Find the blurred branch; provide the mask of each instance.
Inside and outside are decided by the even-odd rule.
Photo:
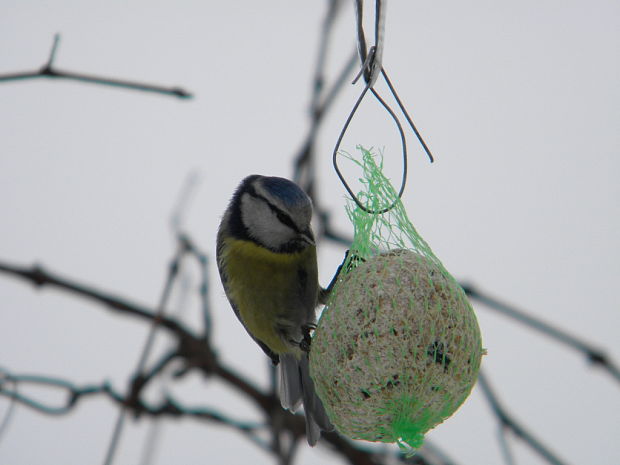
[[[177,339],[178,345],[177,352],[190,366],[200,369],[206,375],[216,375],[229,384],[234,386],[253,399],[259,407],[268,410],[274,403],[274,399],[263,395],[258,388],[237,373],[220,365],[216,359],[216,355],[209,344],[205,344],[204,340],[176,320],[163,316],[159,320],[159,326],[165,329]],[[138,317],[146,321],[153,321],[156,317],[154,312],[129,301],[76,282],[45,271],[39,265],[31,268],[10,265],[0,261],[0,272],[29,281],[39,287],[49,285],[78,296],[92,300],[120,313]],[[279,405],[279,400],[275,405]]]
[[[143,347],[140,357],[135,370],[135,374],[132,382],[127,403],[121,406],[112,434],[104,463],[106,465],[112,465],[116,450],[121,436],[126,415],[127,406],[138,400],[144,386],[154,376],[144,373],[145,368],[148,358],[153,347],[156,333],[161,320],[165,315],[166,309],[171,292],[180,267],[180,262],[187,251],[186,242],[182,240],[178,240],[177,250],[172,260],[171,260],[165,282],[156,312],[150,326],[148,335]],[[172,353],[155,367],[162,367],[153,372],[156,374],[176,355]]]
[[[4,414],[0,423],[0,443],[3,436],[7,430],[13,417],[17,403],[15,399],[11,398]],[[14,392],[17,393],[18,389],[17,383],[8,377],[0,369],[0,392],[2,389],[2,387],[5,382],[12,383]]]
[[[0,82],[42,78],[64,79],[103,85],[123,88],[172,96],[184,99],[188,99],[194,97],[190,92],[178,87],[167,87],[158,85],[98,76],[58,69],[53,64],[61,35],[56,34],[48,62],[38,70],[33,71],[17,72],[0,75]]]
[[[502,437],[500,437],[500,445],[504,446],[506,444],[504,435],[506,430],[512,431],[515,435],[521,439],[549,463],[553,465],[567,465],[562,461],[545,446],[531,433],[523,426],[518,423],[503,407],[500,403],[495,393],[492,389],[483,371],[480,371],[478,378],[478,383],[494,414],[500,423],[500,433]],[[509,464],[512,459],[510,455],[505,456]],[[507,450],[503,449],[506,455]]]
[[[191,286],[192,278],[186,266],[180,266],[179,269],[175,303],[171,305],[169,316],[181,320],[191,306],[188,303],[191,292]],[[159,448],[161,444],[161,439],[164,423],[161,418],[153,418],[147,426],[147,430],[145,438],[142,445],[142,452],[139,465],[149,465],[153,464]],[[161,362],[150,370],[150,374],[159,374],[152,384],[156,385],[159,389],[160,395],[166,394],[173,377],[178,378],[184,375],[187,369],[171,371],[172,370],[163,370],[167,364],[166,357],[164,357]],[[173,348],[175,347],[174,341],[166,341],[165,345],[169,354],[174,354]]]
[[[80,401],[86,398],[99,395],[104,396],[119,406],[130,409],[136,416],[145,415],[152,417],[192,417],[197,419],[228,426],[250,436],[255,436],[256,432],[264,428],[264,425],[240,421],[227,416],[214,409],[206,407],[191,407],[185,406],[171,395],[166,395],[162,402],[156,404],[147,402],[139,398],[124,397],[107,382],[79,386],[69,381],[60,378],[30,375],[16,375],[9,372],[5,368],[0,368],[1,375],[0,382],[0,394],[37,411],[49,415],[64,415],[76,408]],[[65,391],[66,399],[64,404],[54,407],[47,405],[33,397],[18,392],[16,385],[36,384]],[[9,382],[16,386],[12,389],[5,389],[4,384]]]
[[[187,299],[190,294],[190,287],[191,277],[181,260],[186,254],[195,257],[199,263],[202,277],[201,293],[204,327],[203,340],[208,341],[211,328],[210,308],[208,298],[207,256],[200,252],[184,232],[187,214],[191,201],[200,182],[200,173],[196,170],[192,170],[183,184],[176,203],[170,216],[170,225],[174,238],[178,245],[178,250],[174,262],[174,266],[170,267],[165,288],[172,287],[172,282],[177,281],[177,302],[169,316],[174,315],[180,321],[187,308]],[[156,454],[163,425],[159,419],[154,419],[148,426],[148,430],[142,449],[141,465],[147,465],[151,464]],[[172,352],[158,364],[145,376],[139,375],[135,377],[132,383],[132,388],[136,387],[138,380],[143,382],[155,377],[176,354]],[[168,373],[162,373],[158,378],[161,391],[165,392],[172,376]],[[186,366],[181,370],[176,372],[175,377],[182,377],[191,367]],[[160,303],[160,311],[164,309],[167,304],[163,299]],[[151,332],[153,336],[157,325],[153,325]],[[147,347],[144,352],[148,355]],[[123,419],[119,417],[119,422]]]
[[[175,239],[180,244],[182,244],[186,252],[198,262],[201,277],[200,292],[201,304],[203,323],[203,338],[208,341],[211,335],[212,323],[209,299],[208,266],[209,262],[207,254],[203,251],[193,242],[185,231],[186,216],[191,202],[201,181],[200,173],[196,170],[192,170],[186,178],[179,195],[178,199],[170,217],[170,226]]]
[[[200,283],[201,314],[203,319],[203,339],[207,342],[209,342],[211,338],[212,328],[211,308],[209,298],[208,266],[209,262],[208,255],[199,248],[187,235],[183,235],[182,237],[185,242],[189,254],[196,259],[199,265],[201,278]]]
[[[150,321],[154,319],[154,312],[149,309],[138,304],[83,284],[62,277],[54,273],[47,272],[41,265],[34,265],[30,267],[24,267],[10,264],[6,262],[0,261],[0,272],[15,277],[31,282],[37,288],[48,286],[60,289],[103,305],[110,310],[133,316],[143,320]],[[190,330],[175,320],[162,317],[159,324],[182,340],[193,340],[194,336]]]
[[[3,369],[4,376],[0,378],[0,395],[47,414],[60,415],[69,413],[82,398],[97,395],[104,395],[136,416],[142,415],[155,416],[189,416],[204,420],[224,423],[244,433],[244,435],[263,448],[267,447],[273,455],[283,460],[274,442],[267,446],[253,434],[260,428],[253,423],[232,420],[213,409],[199,407],[187,408],[168,395],[160,404],[149,404],[142,399],[142,393],[150,381],[160,374],[173,359],[180,359],[187,367],[200,370],[206,377],[215,377],[253,401],[263,413],[270,428],[276,428],[289,437],[292,445],[305,436],[305,423],[303,417],[283,410],[275,393],[269,389],[265,392],[230,368],[220,362],[209,342],[169,317],[157,315],[152,311],[124,299],[45,271],[40,267],[25,268],[0,262],[0,272],[31,282],[38,287],[49,285],[74,295],[92,300],[125,315],[136,316],[147,322],[157,322],[177,340],[177,348],[163,355],[148,371],[133,377],[129,394],[125,398],[107,383],[79,387],[69,382],[55,378],[40,376],[13,375]],[[380,463],[372,450],[364,450],[357,444],[333,432],[325,434],[320,444],[328,447],[352,464],[361,465],[376,465]],[[62,388],[68,392],[67,402],[59,407],[50,406],[18,392],[17,387],[8,390],[5,386],[8,382],[33,383]],[[433,465],[438,462],[426,462],[421,454],[422,465]],[[289,448],[286,452],[292,460],[293,451]]]
[[[320,229],[317,233],[318,237],[334,241],[346,247],[352,242],[349,238],[336,232],[331,225],[331,214],[321,204],[316,191],[316,176],[315,159],[318,131],[328,111],[341,91],[348,82],[357,62],[357,56],[355,50],[352,51],[333,83],[327,87],[325,73],[327,53],[330,47],[330,41],[337,16],[343,5],[343,0],[328,0],[328,5],[321,29],[317,57],[312,83],[312,91],[309,105],[310,111],[310,126],[301,147],[293,161],[294,170],[293,179],[312,198],[317,216],[320,221]]]
[[[587,358],[589,362],[606,370],[616,381],[620,382],[620,369],[602,350],[587,342],[574,336],[559,328],[534,317],[527,313],[513,306],[492,297],[468,283],[461,283],[462,288],[469,297],[500,313],[513,319],[535,330],[584,354]]]

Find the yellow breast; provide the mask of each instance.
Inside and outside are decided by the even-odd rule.
[[[249,241],[228,238],[224,240],[220,260],[227,277],[227,296],[237,308],[240,320],[252,335],[264,343],[275,353],[282,353],[290,350],[290,343],[284,340],[278,328],[281,322],[294,319],[290,312],[299,312],[296,318],[303,322],[309,308],[312,312],[317,301],[303,301],[304,297],[318,291],[316,256],[315,248],[310,246],[300,253],[274,253]],[[305,274],[306,284],[300,282],[300,274]]]

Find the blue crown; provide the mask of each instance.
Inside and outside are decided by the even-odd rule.
[[[272,195],[282,200],[282,202],[288,206],[297,206],[301,204],[309,204],[309,198],[305,192],[296,184],[284,178],[276,177],[264,177],[262,181],[263,187]]]

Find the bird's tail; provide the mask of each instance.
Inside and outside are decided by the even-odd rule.
[[[280,354],[281,369],[280,396],[282,406],[294,412],[303,401],[306,423],[307,441],[312,447],[317,443],[322,431],[332,431],[334,428],[327,415],[322,402],[315,392],[314,385],[309,373],[309,361],[307,353],[303,353],[299,359],[294,353]]]

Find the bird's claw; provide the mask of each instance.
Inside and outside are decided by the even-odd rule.
[[[302,326],[302,334],[303,338],[299,344],[299,346],[303,352],[309,353],[311,345],[312,338],[311,334],[316,328],[316,324],[307,324]]]

